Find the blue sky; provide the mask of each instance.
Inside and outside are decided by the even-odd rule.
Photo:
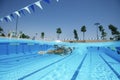
[[[42,1],[41,4],[43,6],[43,10],[42,10],[37,7],[35,7],[35,12],[31,14],[27,13],[26,13],[25,17],[23,14],[19,19],[18,27],[18,31],[22,31],[32,37],[36,34],[34,33],[38,33],[38,37],[39,37],[41,32],[45,32],[45,37],[49,39],[56,39],[57,34],[56,33],[56,28],[60,27],[62,30],[62,34],[59,36],[64,39],[64,38],[73,39],[74,37],[73,33],[73,29],[77,29],[79,36],[82,40],[82,32],[80,32],[80,30],[81,26],[85,25],[87,28],[85,39],[91,38],[96,38],[96,26],[93,24],[97,22],[101,23],[101,25],[103,25],[105,29],[108,34],[108,39],[110,36],[110,32],[108,29],[108,25],[111,24],[112,24],[118,28],[120,32],[120,0],[59,0],[58,4],[56,1],[57,0],[50,0],[51,2],[52,3],[48,4]],[[0,17],[3,17],[30,4],[39,0],[0,0]],[[0,23],[0,25],[4,30],[6,33],[10,31],[14,31],[15,29],[15,20],[11,22],[5,22]]]

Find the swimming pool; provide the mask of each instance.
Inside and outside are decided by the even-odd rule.
[[[119,52],[120,42],[110,42],[90,43],[68,43],[60,42],[62,43],[50,42],[44,42],[28,40],[15,40],[17,39],[11,40],[7,40],[1,39],[0,42],[0,80],[120,80],[120,54],[117,52]],[[72,47],[76,47],[75,48],[72,53],[72,54],[65,55],[63,56],[51,54],[38,54],[38,51],[45,51],[53,47],[54,44],[63,45]]]

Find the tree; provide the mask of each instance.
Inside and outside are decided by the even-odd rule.
[[[102,32],[103,28],[103,26],[101,24],[99,27],[99,31]]]
[[[56,34],[57,33],[58,34],[57,38],[59,41],[59,37],[61,33],[62,33],[61,28],[57,28]]]
[[[0,33],[4,32],[3,31],[3,30],[0,26]]]
[[[101,39],[104,40],[105,40],[106,35],[107,37],[107,32],[106,34],[105,30],[102,25],[99,26],[99,30],[101,33]]]
[[[120,40],[120,33],[117,28],[118,27],[113,26],[115,25],[110,24],[108,27],[111,31],[112,36],[113,34],[113,39],[116,40]]]
[[[75,29],[73,30],[74,36],[74,37],[78,42],[79,38],[77,32],[77,30]]]
[[[20,38],[24,38],[28,39],[31,38],[27,35],[23,33],[20,35]]]
[[[94,23],[96,24],[93,24],[97,26],[96,33],[97,31],[97,41],[99,39],[98,37],[98,25],[99,27],[100,23]]]
[[[5,36],[5,35],[3,30],[0,26],[0,36],[6,37]]]
[[[45,36],[44,32],[41,32],[41,38],[44,39],[44,34]]]
[[[118,28],[111,24],[107,27],[111,30],[111,34],[114,35],[116,34],[117,29]]]
[[[5,35],[6,34],[2,33],[1,36],[5,37]]]
[[[105,38],[107,35],[107,34],[104,30],[103,28],[101,35],[103,36],[101,36],[102,40],[103,40],[107,39]]]
[[[86,26],[82,26],[81,28],[81,32],[83,32],[83,40],[85,40],[85,38]]]

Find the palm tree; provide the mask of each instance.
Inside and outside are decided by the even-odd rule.
[[[113,39],[118,40],[120,40],[120,33],[117,28],[116,26],[115,28],[115,26],[111,24],[107,27],[111,30],[111,34],[114,36]]]
[[[104,30],[103,31],[103,26],[101,25],[99,26],[99,30],[101,33],[101,40],[102,38],[102,33]]]
[[[107,32],[106,34],[105,30],[102,25],[99,26],[99,30],[101,33],[101,39],[104,40],[105,40],[106,35],[107,37]]]
[[[44,34],[45,36],[44,32],[41,32],[41,38],[44,39]]]
[[[97,31],[97,41],[99,39],[98,37],[98,25],[99,27],[100,23],[94,23],[96,24],[93,24],[97,26],[96,33]]]
[[[99,31],[102,32],[103,28],[103,26],[101,24],[99,27]]]
[[[62,32],[61,28],[57,28],[56,34],[57,33],[58,34],[57,38],[59,41],[59,37]]]
[[[111,24],[107,27],[111,30],[112,35],[115,35],[117,31],[117,27],[115,27],[115,26]]]
[[[104,38],[108,35],[107,34],[104,30],[104,28],[101,34],[102,36],[100,37],[104,40],[107,38]]]
[[[81,32],[83,32],[83,41],[85,37],[86,27],[86,26],[82,26],[81,28]]]
[[[77,32],[77,30],[75,29],[73,30],[74,36],[74,37],[78,42],[79,38]]]

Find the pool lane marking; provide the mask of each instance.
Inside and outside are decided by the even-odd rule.
[[[104,59],[102,55],[99,55],[103,60],[109,67],[114,73],[118,78],[120,80],[120,76],[119,73],[117,73],[111,65]]]
[[[41,68],[33,72],[22,77],[17,80],[22,80],[38,72],[48,67],[61,61],[65,59],[71,55],[67,56],[54,62]]]
[[[32,56],[37,54],[34,53],[32,54],[25,55],[14,57],[8,58],[0,59],[0,62],[6,60],[4,61],[11,59],[9,60],[13,59],[16,59],[26,57]]]
[[[110,57],[116,61],[120,63],[120,60],[117,59],[106,53],[105,54]]]
[[[53,69],[51,70],[42,76],[38,79],[36,80],[41,80],[42,79],[47,75],[48,75],[55,70]]]
[[[82,60],[79,65],[77,69],[73,75],[71,79],[72,80],[76,80],[76,78],[78,75],[80,69],[87,55],[86,53],[84,57]]]

